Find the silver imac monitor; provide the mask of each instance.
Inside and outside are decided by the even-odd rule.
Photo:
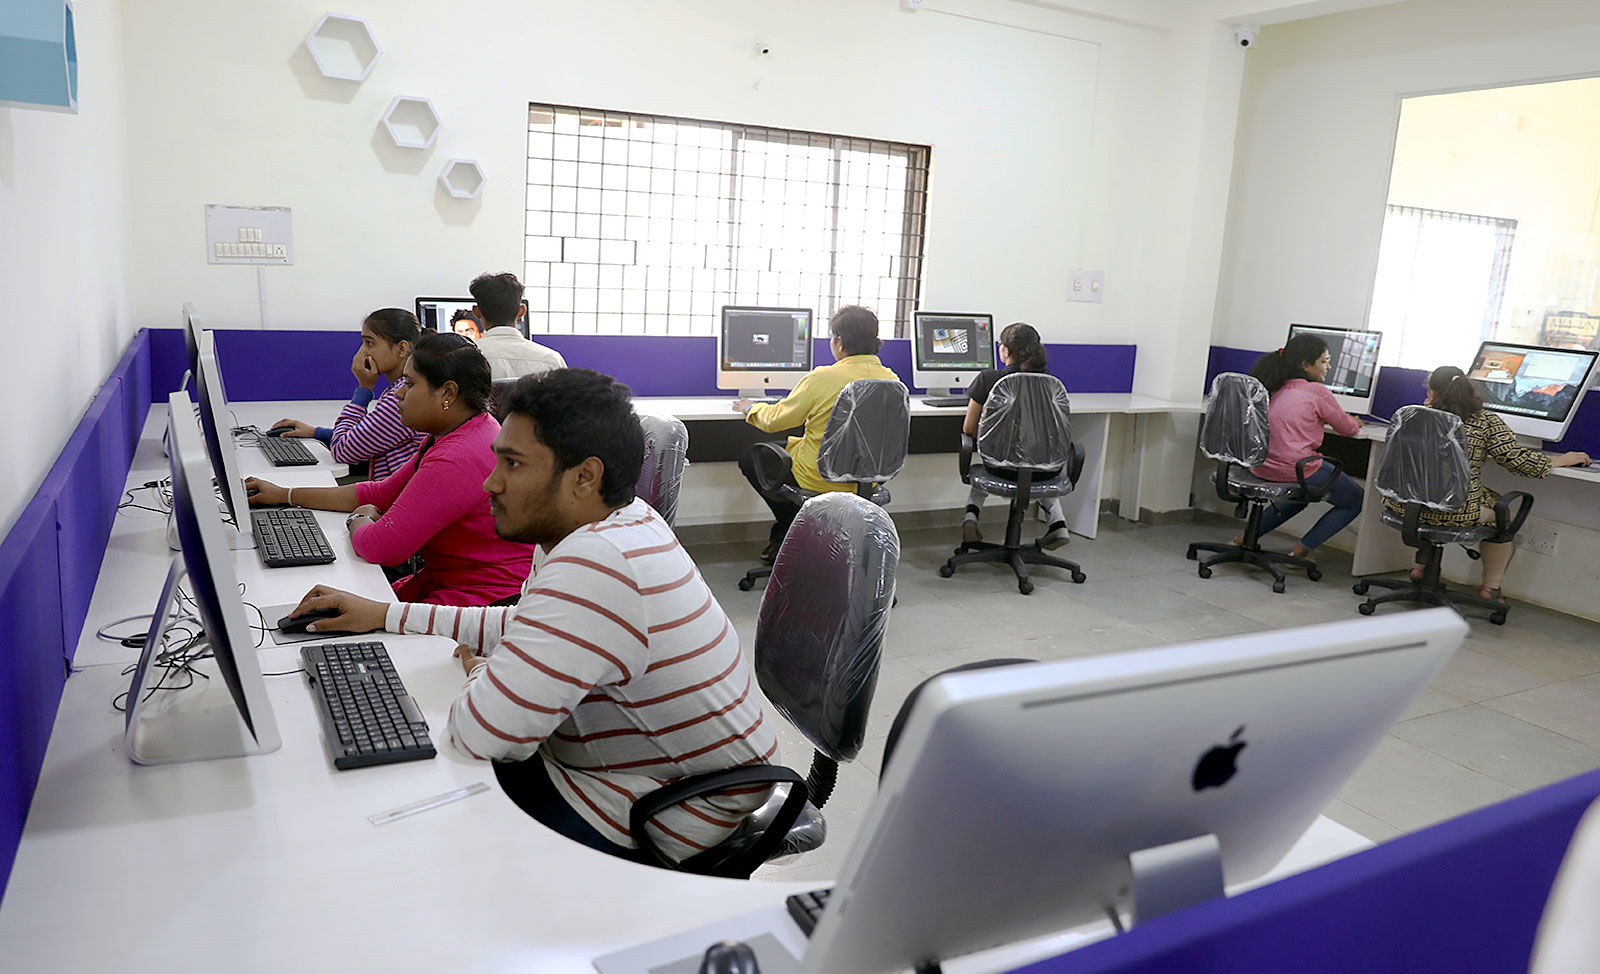
[[[232,548],[246,549],[255,547],[247,497],[235,450],[232,421],[215,346],[215,334],[205,330],[199,337],[199,368],[196,373],[197,392],[200,398],[199,421],[204,434],[206,449],[223,504],[232,522],[228,529]]]
[[[724,306],[721,310],[716,350],[717,362],[717,389],[737,390],[745,396],[762,396],[769,390],[791,390],[812,367],[813,313],[812,309]]]
[[[471,313],[477,302],[472,297],[435,297],[419,296],[414,299],[415,313],[422,328],[426,330],[443,331],[457,330],[456,319],[464,314],[472,317],[474,326],[478,329],[481,336],[484,324]],[[523,337],[529,337],[528,304],[524,299],[521,305],[518,317],[514,324]]]
[[[152,623],[129,685],[123,743],[129,759],[138,764],[159,764],[266,753],[280,748],[281,740],[240,596],[228,548],[212,498],[212,470],[190,398],[182,389],[169,397],[169,430],[174,522],[182,554],[174,558],[152,617]],[[218,675],[221,679],[195,678],[173,669],[166,652],[200,653],[200,643],[185,650],[163,644],[162,638],[177,613],[176,592],[180,582],[187,585],[198,617],[194,624],[211,659],[191,663],[207,676]]]
[[[1348,412],[1359,414],[1370,414],[1379,371],[1379,351],[1382,337],[1381,332],[1311,324],[1290,324],[1289,339],[1305,332],[1324,339],[1328,347],[1330,361],[1324,384],[1334,395],[1341,408]]]
[[[1483,399],[1485,408],[1497,412],[1514,433],[1534,440],[1557,441],[1563,438],[1581,402],[1600,353],[1592,350],[1555,349],[1502,342],[1482,342],[1468,373]]]
[[[915,311],[913,315],[913,384],[925,388],[934,396],[963,394],[982,370],[996,368],[995,336],[991,314]]]
[[[187,370],[179,385],[179,389],[186,389],[190,379],[198,373],[199,359],[199,334],[203,330],[197,310],[193,304],[187,302],[182,305],[181,312],[187,359]]]

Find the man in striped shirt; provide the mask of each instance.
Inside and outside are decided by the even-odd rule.
[[[447,737],[473,758],[519,763],[500,770],[509,796],[541,822],[589,846],[637,860],[628,816],[635,799],[683,776],[779,760],[774,729],[765,719],[737,633],[669,527],[634,491],[643,456],[642,434],[625,385],[588,370],[564,369],[521,380],[509,396],[507,421],[495,442],[498,464],[485,485],[501,536],[540,546],[517,606],[478,608],[378,603],[319,586],[295,612],[335,607],[342,615],[313,625],[329,630],[433,633],[455,638],[468,677],[451,710]],[[655,817],[651,835],[667,855],[679,860],[716,843],[767,797],[766,786],[686,801]]]

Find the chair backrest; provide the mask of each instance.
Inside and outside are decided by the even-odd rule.
[[[1376,487],[1381,495],[1400,504],[1419,504],[1435,510],[1452,511],[1464,508],[1469,498],[1471,478],[1465,429],[1460,417],[1453,413],[1418,405],[1404,406],[1394,414],[1377,475]]]
[[[894,379],[857,379],[844,386],[834,406],[819,449],[818,471],[825,480],[837,483],[882,483],[895,477],[904,466],[909,448],[909,396],[905,386]]]
[[[511,390],[520,379],[516,378],[492,380],[492,388],[493,397],[490,407],[490,411],[497,421],[503,423],[507,413],[507,407],[506,402]]]
[[[859,753],[877,680],[883,642],[893,600],[900,542],[892,520],[883,509],[855,494],[831,491],[805,501],[777,555],[759,612],[754,645],[754,667],[762,690],[770,701],[824,755],[837,761],[851,760]]]
[[[1262,383],[1252,376],[1239,373],[1221,373],[1214,378],[1206,404],[1200,439],[1200,448],[1207,457],[1248,467],[1259,466],[1268,456],[1270,397]]]
[[[642,414],[639,418],[644,436],[645,451],[639,479],[636,486],[636,495],[648,502],[669,525],[674,524],[683,473],[687,463],[688,434],[683,422],[673,417]]]
[[[986,467],[1020,470],[1056,470],[1066,466],[1072,452],[1069,397],[1060,379],[1048,373],[1014,372],[1002,376],[992,389],[980,415],[976,446],[978,454]]]

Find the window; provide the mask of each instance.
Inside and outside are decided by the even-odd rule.
[[[822,320],[842,305],[859,304],[872,308],[896,335],[905,335],[919,295],[929,147],[686,119],[535,104],[529,110],[527,220],[524,274],[532,332],[653,335],[713,335],[722,304],[812,308]]]

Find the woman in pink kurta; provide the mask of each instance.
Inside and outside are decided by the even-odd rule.
[[[491,444],[500,427],[488,410],[492,387],[487,360],[467,338],[451,333],[427,333],[416,344],[396,391],[401,420],[409,427],[429,435],[416,457],[382,480],[335,488],[283,488],[251,477],[247,482],[253,504],[285,503],[311,508],[352,512],[346,522],[355,552],[364,559],[385,566],[400,565],[419,553],[424,566],[393,584],[397,597],[404,601],[465,606],[485,605],[518,594],[531,566],[533,547],[500,539],[482,485],[496,463]]]

